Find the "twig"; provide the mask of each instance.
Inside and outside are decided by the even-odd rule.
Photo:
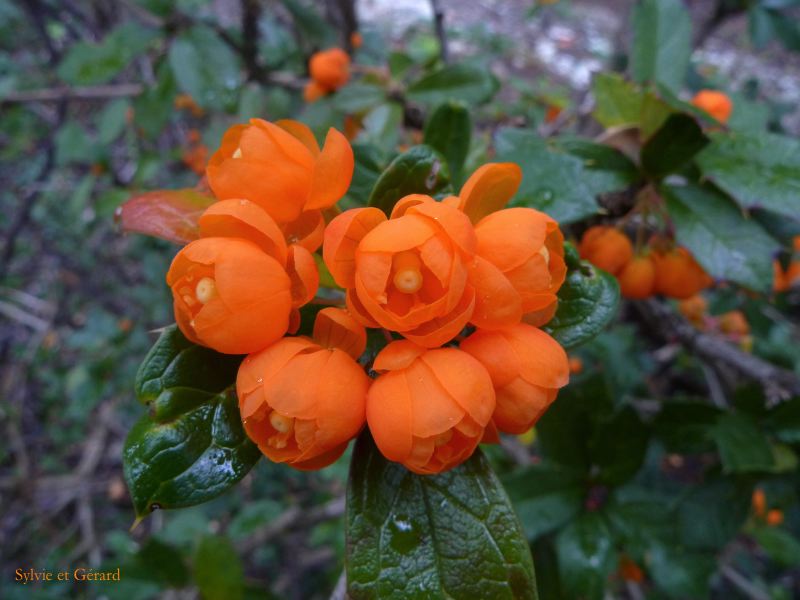
[[[692,325],[669,308],[665,303],[653,299],[634,303],[648,323],[666,339],[676,338],[689,350],[711,363],[722,363],[746,378],[759,382],[765,390],[769,405],[791,397],[800,394],[800,379],[795,374],[739,349],[721,338],[697,331]]]
[[[433,12],[435,31],[440,47],[440,56],[443,63],[447,64],[449,61],[449,57],[448,46],[444,24],[444,12],[439,0],[431,0],[431,7]]]
[[[766,593],[754,585],[744,576],[732,567],[728,565],[724,565],[719,569],[722,576],[728,581],[740,592],[747,598],[751,600],[769,600],[770,596]]]
[[[72,100],[105,100],[113,98],[127,97],[140,95],[145,90],[143,85],[136,83],[77,87],[61,87],[11,92],[0,99],[0,103],[7,104],[11,103],[44,102]]]

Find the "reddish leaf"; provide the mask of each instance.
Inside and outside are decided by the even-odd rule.
[[[117,209],[116,217],[123,231],[142,233],[180,244],[185,244],[198,238],[198,220],[207,207],[216,201],[213,197],[197,189],[186,188],[175,190],[157,190],[132,197]]]

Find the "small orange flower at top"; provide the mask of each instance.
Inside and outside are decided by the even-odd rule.
[[[249,125],[236,125],[230,128],[223,137],[221,145],[211,158],[207,168],[208,183],[218,200],[247,199],[260,206],[278,223],[290,243],[299,243],[312,252],[321,245],[324,226],[322,210],[330,208],[345,194],[350,184],[354,168],[353,150],[344,135],[332,128],[328,132],[324,146],[321,151],[311,130],[304,124],[288,120],[271,123],[258,119],[252,119]]]
[[[421,474],[434,474],[453,468],[470,457],[481,440],[495,408],[495,395],[491,379],[485,368],[472,356],[456,348],[425,349],[406,340],[391,342],[376,357],[373,367],[380,374],[369,389],[366,412],[369,428],[381,453],[390,460],[401,463],[414,472]]]
[[[333,92],[347,83],[349,79],[350,57],[345,51],[339,48],[333,48],[313,54],[309,62],[309,70],[311,78],[304,91],[306,101],[311,102],[326,94]]]
[[[596,266],[614,275],[618,275],[634,256],[633,247],[627,236],[616,228],[598,225],[590,228],[586,231],[581,240],[578,248],[581,258],[587,260]]]
[[[356,360],[364,351],[366,344],[366,331],[347,312],[337,308],[327,308],[317,313],[312,340],[305,337],[286,337],[262,351],[247,357],[240,367],[237,379],[237,392],[241,414],[246,432],[270,460],[287,464],[300,470],[315,470],[329,465],[341,456],[350,440],[358,434],[365,421],[365,408],[370,379]]]
[[[568,358],[562,347],[548,334],[530,325],[522,323],[497,331],[479,330],[468,337],[460,344],[461,349],[476,358],[489,372],[496,394],[496,406],[492,419],[495,426],[501,431],[514,434],[524,433],[534,425],[554,400],[559,389],[568,383],[570,370]]]
[[[691,101],[692,104],[703,110],[721,123],[725,124],[729,119],[733,110],[733,102],[727,95],[722,92],[715,90],[706,89],[698,92]]]

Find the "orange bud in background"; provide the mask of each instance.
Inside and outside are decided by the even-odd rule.
[[[800,261],[793,261],[786,270],[785,274],[785,278],[787,289],[790,288],[795,287],[800,280]]]
[[[345,51],[339,48],[333,48],[313,54],[309,62],[309,70],[311,78],[319,87],[327,92],[331,92],[336,90],[346,84],[349,78],[350,57]]]
[[[751,502],[754,514],[761,517],[765,516],[766,512],[766,497],[764,491],[760,488],[756,488],[753,492]]]
[[[744,336],[750,333],[750,328],[746,318],[742,312],[737,310],[734,310],[719,316],[719,328],[721,332],[736,337]]]
[[[303,99],[308,103],[313,103],[327,94],[327,90],[322,87],[315,81],[311,80],[306,83],[303,89]]]
[[[224,134],[220,148],[212,155],[207,168],[208,183],[218,200],[247,199],[259,205],[280,225],[295,221],[306,211],[326,209],[334,205],[346,192],[350,184],[354,167],[353,153],[349,143],[341,133],[333,129],[328,131],[324,146],[321,151],[310,129],[301,123],[292,121],[269,122],[253,118],[248,125],[234,125]]]
[[[361,33],[356,31],[351,33],[350,38],[350,43],[353,49],[359,49],[363,44],[363,37]]]
[[[618,567],[619,574],[623,580],[641,584],[645,578],[644,572],[642,570],[635,562],[625,555],[622,555],[619,560]]]
[[[780,262],[776,258],[773,262],[773,292],[785,292],[789,287],[788,280]]]
[[[557,106],[553,105],[549,105],[546,110],[544,119],[546,123],[552,123],[558,118],[562,111],[562,107]]]
[[[678,303],[678,308],[681,313],[685,317],[697,327],[702,328],[704,318],[707,312],[707,302],[703,296],[699,295],[694,295]]]
[[[624,297],[631,299],[642,299],[650,297],[654,292],[655,287],[656,273],[655,267],[652,259],[648,256],[636,256],[628,264],[624,266],[618,276],[619,283],[621,292]]]
[[[777,509],[773,509],[768,511],[766,518],[767,524],[771,526],[777,526],[783,523],[784,519],[784,515],[782,511]]]
[[[733,110],[733,102],[727,95],[722,92],[714,90],[700,90],[694,97],[691,102],[695,106],[703,110],[720,122],[724,124],[729,120]]]
[[[373,367],[380,374],[369,389],[366,414],[370,430],[378,448],[387,459],[401,463],[417,474],[434,474],[453,468],[471,456],[481,439],[495,407],[495,395],[490,377],[483,366],[466,352],[453,348],[441,348],[429,350],[404,340],[390,343],[377,355]]]
[[[332,463],[343,453],[350,439],[356,436],[364,424],[366,399],[371,380],[352,356],[358,349],[356,340],[365,340],[366,334],[342,309],[331,308],[321,311],[315,324],[314,341],[304,337],[286,337],[259,353],[248,356],[241,365],[237,379],[237,393],[245,431],[271,461],[285,463],[302,470],[319,469]]]
[[[193,241],[182,249],[173,260],[166,277],[167,283],[172,289],[176,322],[185,336],[194,342],[227,354],[244,354],[262,349],[279,339],[286,332],[291,308],[290,280],[282,265],[258,246],[247,240],[211,237]]]
[[[478,330],[460,343],[461,349],[476,358],[489,373],[496,393],[496,406],[492,419],[498,430],[519,435],[531,428],[555,399],[558,390],[569,382],[569,363],[565,351],[550,335],[532,326],[521,323],[511,327],[497,331]]]
[[[579,357],[574,356],[569,358],[569,370],[570,374],[580,374],[583,370],[583,360]]]
[[[616,228],[598,225],[590,228],[585,232],[578,247],[581,258],[587,260],[596,266],[614,275],[618,274],[622,269],[633,257],[633,247],[627,236]]]
[[[684,248],[680,247],[666,253],[654,252],[651,255],[655,265],[656,273],[656,280],[655,291],[669,297],[680,299],[686,299],[696,294],[710,285],[712,281],[690,253]]]

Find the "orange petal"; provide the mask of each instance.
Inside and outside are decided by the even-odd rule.
[[[461,201],[461,208],[474,224],[487,215],[503,208],[516,193],[522,179],[522,171],[516,163],[490,163],[482,166],[473,173],[462,188],[459,194]]]
[[[353,289],[346,290],[345,302],[347,309],[356,321],[365,327],[372,328],[378,328],[380,326],[366,310]]]
[[[332,348],[338,348],[350,355],[356,360],[361,356],[366,348],[366,331],[363,325],[359,324],[350,313],[340,308],[329,307],[322,310],[317,314],[313,331],[313,339],[323,347]]]
[[[282,265],[286,264],[287,249],[283,234],[278,226],[269,214],[256,204],[248,200],[231,199],[217,202],[211,205],[199,219],[200,233],[201,237],[226,237],[246,239],[255,243]]]
[[[500,331],[488,331],[479,329],[460,343],[460,348],[475,358],[487,369],[495,388],[502,388],[518,377],[521,368],[520,359],[511,343]]]
[[[275,121],[276,125],[289,133],[305,145],[315,159],[320,153],[320,149],[316,139],[310,128],[305,124],[301,122],[289,119]]]
[[[521,265],[542,248],[545,243],[547,224],[551,219],[543,213],[530,208],[510,208],[493,213],[481,220],[475,227],[477,238],[477,253],[496,265],[501,271],[505,272]]]
[[[417,205],[428,202],[435,202],[435,200],[429,196],[421,194],[410,194],[398,200],[392,210],[390,217],[392,219],[402,217],[407,211],[410,208]]]
[[[425,348],[406,340],[398,340],[387,344],[376,356],[373,365],[373,370],[379,372],[400,370],[406,368],[418,357],[426,351]]]
[[[529,325],[536,327],[541,327],[550,321],[554,316],[558,307],[558,297],[553,294],[545,294],[539,297],[543,302],[542,308],[538,308],[524,314],[522,320]]]
[[[421,215],[433,220],[436,224],[464,253],[470,257],[476,253],[477,240],[474,228],[467,217],[455,208],[438,202],[419,204],[408,209],[408,216]]]
[[[303,471],[312,471],[321,469],[330,465],[340,458],[345,451],[350,441],[348,441],[334,448],[311,459],[303,461],[294,461],[287,463],[293,468]]]
[[[557,391],[540,387],[527,382],[520,378],[516,378],[511,384],[497,390],[497,405],[493,416],[493,420],[498,429],[504,432],[518,435],[526,432],[533,426],[544,413],[555,398]]]
[[[324,146],[314,165],[310,193],[303,210],[319,209],[326,208],[335,204],[346,193],[351,181],[354,169],[354,157],[352,149],[345,136],[331,127],[328,132]]]
[[[491,419],[487,425],[480,443],[491,444],[500,444],[499,432],[496,426]]]
[[[441,346],[456,337],[466,325],[472,315],[475,304],[475,297],[474,290],[470,289],[463,296],[460,302],[455,309],[443,317],[435,318],[412,330],[403,332],[404,337],[424,347],[433,348]]]
[[[324,261],[335,281],[342,288],[352,288],[355,284],[355,251],[363,237],[378,225],[386,220],[385,214],[377,208],[370,207],[348,210],[334,218],[328,225],[324,233],[323,256]]]
[[[422,360],[413,362],[409,367],[403,370],[410,396],[412,407],[411,411],[412,435],[419,438],[426,438],[440,434],[450,429],[463,418],[465,410],[456,401],[441,382],[422,355]]]
[[[291,281],[292,306],[297,307],[305,305],[315,296],[319,285],[319,273],[313,255],[303,246],[293,244],[289,247],[286,271]]]
[[[411,399],[404,372],[390,372],[381,375],[372,382],[367,397],[366,416],[370,431],[380,451],[387,459],[399,462],[403,461],[411,454],[413,440],[411,430]]]
[[[523,323],[503,331],[520,359],[520,375],[527,381],[536,385],[548,388],[559,388],[565,386],[569,380],[569,370],[568,359],[565,351],[551,336],[537,328]]]
[[[489,329],[493,329],[505,327],[518,323],[522,316],[522,303],[520,295],[499,269],[491,263],[477,255],[469,269],[469,280],[475,289],[476,296],[475,309],[470,319],[472,323],[478,327]]]
[[[253,135],[253,139],[262,142],[257,146],[253,147],[253,151],[260,161],[272,163],[274,158],[272,153],[278,151],[283,155],[279,158],[297,163],[308,171],[314,168],[314,156],[305,143],[297,138],[289,132],[273,123],[260,119],[255,118],[250,120],[252,128],[244,132],[240,144],[244,157],[247,158],[249,142],[248,138],[251,130],[266,133],[269,143],[263,143],[264,137]]]
[[[379,224],[362,238],[358,251],[365,252],[399,252],[417,247],[433,236],[440,233],[432,220],[415,214],[408,214],[401,218],[385,221]],[[426,205],[419,205],[409,209],[413,211]]]
[[[282,225],[281,229],[288,243],[301,245],[311,252],[315,252],[323,243],[325,228],[325,222],[321,211],[314,210],[301,213],[299,217],[293,221]]]

